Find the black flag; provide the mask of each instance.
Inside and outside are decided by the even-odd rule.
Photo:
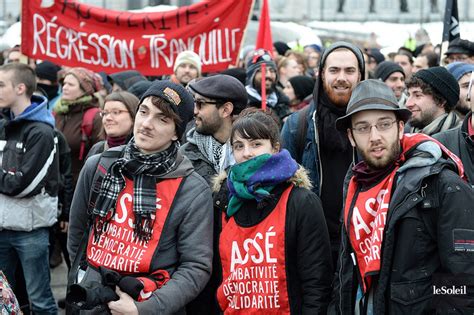
[[[458,13],[457,0],[446,0],[446,6],[444,20],[443,36],[442,40],[443,42],[447,41],[450,42],[455,39],[460,37],[460,31]]]

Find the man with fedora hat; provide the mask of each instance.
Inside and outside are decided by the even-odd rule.
[[[444,147],[424,134],[404,134],[404,126],[411,114],[409,110],[400,108],[391,89],[378,80],[366,80],[357,85],[352,94],[345,115],[336,121],[336,129],[346,132],[351,144],[361,157],[361,161],[353,164],[346,177],[344,195],[342,238],[332,303],[329,313],[346,314],[424,314],[443,309],[444,305],[433,306],[431,300],[436,273],[451,275],[462,272],[474,275],[474,255],[470,250],[470,242],[474,242],[474,196],[472,188],[462,180],[463,168],[458,158]]]
[[[462,121],[453,110],[458,102],[460,90],[458,83],[451,73],[443,67],[433,67],[418,71],[413,76],[406,84],[408,92],[408,98],[406,102],[406,108],[412,112],[406,131],[413,133],[421,132],[430,136],[443,131],[457,127]]]

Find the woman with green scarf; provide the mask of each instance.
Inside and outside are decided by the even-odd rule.
[[[71,149],[72,171],[74,186],[83,165],[89,149],[97,142],[103,139],[102,124],[102,118],[100,117],[99,102],[94,93],[98,91],[101,87],[101,80],[100,76],[84,68],[77,67],[75,68],[70,68],[65,74],[62,84],[62,93],[61,98],[54,108],[56,123],[56,128],[63,133]],[[93,115],[90,136],[84,136],[81,130],[83,122],[89,123],[90,118],[83,119],[89,109]]]
[[[298,165],[286,150],[280,150],[279,126],[276,118],[265,112],[255,109],[244,110],[234,124],[231,135],[231,143],[236,164],[230,168],[227,179],[229,201],[222,219],[222,226],[219,237],[219,249],[218,254],[222,275],[222,281],[217,291],[218,304],[225,314],[325,314],[329,299],[332,277],[332,267],[329,238],[320,200],[310,189],[311,185],[306,171]]]

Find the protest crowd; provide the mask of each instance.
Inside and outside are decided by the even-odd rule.
[[[474,103],[474,42],[456,36],[444,51],[436,41],[383,54],[378,47],[365,46],[350,39],[290,48],[287,43],[258,41],[226,55],[217,50],[205,57],[202,49],[181,49],[175,52],[171,64],[155,46],[149,71],[132,65],[140,60],[127,54],[126,70],[112,70],[113,60],[88,63],[77,50],[78,65],[50,56],[45,45],[35,50],[18,45],[0,53],[0,307],[2,314],[56,314],[63,308],[67,314],[468,314],[474,313]],[[56,301],[50,288],[51,271],[64,261],[68,269],[66,296]],[[35,47],[49,30],[34,35]],[[224,69],[211,68],[225,62]],[[69,39],[75,31],[63,32]],[[159,65],[168,68],[160,74]]]

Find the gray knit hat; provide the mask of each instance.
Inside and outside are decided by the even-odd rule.
[[[411,115],[411,113],[408,109],[400,108],[393,92],[387,85],[379,80],[369,79],[359,83],[354,89],[348,104],[345,116],[341,117],[336,120],[336,130],[344,131],[351,126],[351,116],[356,113],[367,110],[380,110],[393,111],[400,120],[407,122]]]

